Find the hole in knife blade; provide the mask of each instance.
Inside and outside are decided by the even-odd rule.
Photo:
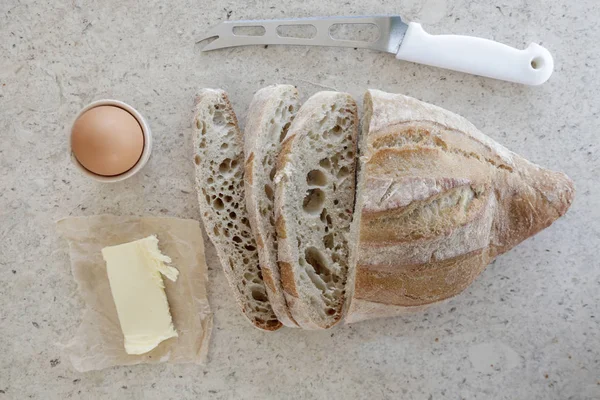
[[[262,26],[234,26],[232,31],[234,35],[239,36],[262,36],[264,35],[266,31],[264,27]]]
[[[364,41],[362,42],[374,42],[378,40],[380,36],[380,34],[378,26],[374,24],[352,23],[345,23],[341,24],[333,24],[328,31],[332,39],[337,40]]]
[[[315,26],[308,24],[302,24],[300,25],[279,25],[277,28],[277,32],[278,36],[283,37],[289,38],[310,39],[314,38],[317,34],[317,30]]]

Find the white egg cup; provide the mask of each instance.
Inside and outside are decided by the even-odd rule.
[[[91,178],[101,182],[116,182],[124,180],[134,175],[142,169],[149,159],[152,147],[152,136],[150,128],[146,120],[136,109],[129,105],[118,100],[108,99],[102,99],[90,103],[79,112],[73,121],[73,125],[81,115],[90,109],[101,106],[113,106],[121,108],[131,114],[138,122],[142,130],[144,141],[142,154],[136,164],[130,169],[122,174],[111,176],[104,176],[96,174],[87,169],[80,163],[72,152],[70,139],[71,131],[69,133],[69,147],[71,160],[80,172]]]

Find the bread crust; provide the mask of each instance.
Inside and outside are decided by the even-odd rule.
[[[564,174],[548,170],[531,163],[484,135],[465,119],[451,112],[403,95],[370,90],[365,94],[367,143],[361,167],[365,172],[364,180],[358,182],[357,193],[364,202],[357,211],[362,217],[355,286],[348,322],[401,314],[408,310],[418,309],[456,295],[464,290],[494,258],[548,226],[566,212],[573,200],[574,192],[573,182]]]

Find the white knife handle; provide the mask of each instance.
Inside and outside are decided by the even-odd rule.
[[[411,22],[398,52],[396,58],[413,62],[512,82],[530,85],[539,85],[547,81],[553,72],[554,64],[553,59],[548,50],[538,44],[532,43],[526,49],[521,50],[490,40],[470,36],[448,35],[431,35],[424,31],[419,23]]]

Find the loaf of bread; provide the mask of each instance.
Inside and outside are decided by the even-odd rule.
[[[573,182],[566,176],[534,165],[481,133],[468,120],[443,109],[403,95],[371,90],[365,94],[362,133],[358,135],[356,102],[345,93],[322,92],[312,96],[300,109],[297,91],[290,85],[276,85],[257,92],[249,110],[245,137],[240,133],[234,113],[224,91],[204,89],[198,97],[194,122],[196,178],[201,213],[209,239],[213,242],[235,296],[247,318],[263,330],[276,330],[283,325],[308,329],[327,329],[345,318],[348,323],[378,317],[394,316],[417,311],[463,292],[493,259],[549,225],[566,212],[574,198]]]
[[[259,90],[255,95],[249,108],[244,137],[246,202],[252,229],[257,242],[261,269],[270,302],[277,317],[286,327],[297,327],[288,307],[283,292],[277,259],[277,243],[274,214],[274,179],[278,154],[292,122],[300,106],[300,102],[297,89],[290,85],[274,85]]]
[[[465,119],[448,111],[403,95],[370,90],[364,98],[363,136],[366,143],[361,159],[361,173],[357,187],[357,217],[361,218],[359,247],[354,290],[347,322],[379,317],[398,315],[452,297],[465,289],[493,259],[548,226],[567,211],[574,197],[573,183],[566,175],[539,167],[511,152],[480,132]]]
[[[260,267],[256,241],[252,233],[245,201],[243,139],[235,114],[225,92],[221,90],[204,89],[198,94],[194,116],[194,161],[196,168],[196,184],[201,215],[207,235],[214,245],[226,276],[233,290],[234,295],[244,314],[256,327],[265,330],[275,330],[281,327],[281,323],[277,318],[270,303]]]
[[[351,225],[354,207],[356,151],[358,124],[356,103],[349,94],[333,92],[320,92],[311,97],[300,109],[290,128],[278,158],[276,175],[275,208],[280,271],[282,283],[288,306],[296,323],[304,329],[324,329],[332,326],[341,320],[346,310],[346,305],[348,277],[353,268],[350,264],[352,245],[357,239],[351,236]]]

